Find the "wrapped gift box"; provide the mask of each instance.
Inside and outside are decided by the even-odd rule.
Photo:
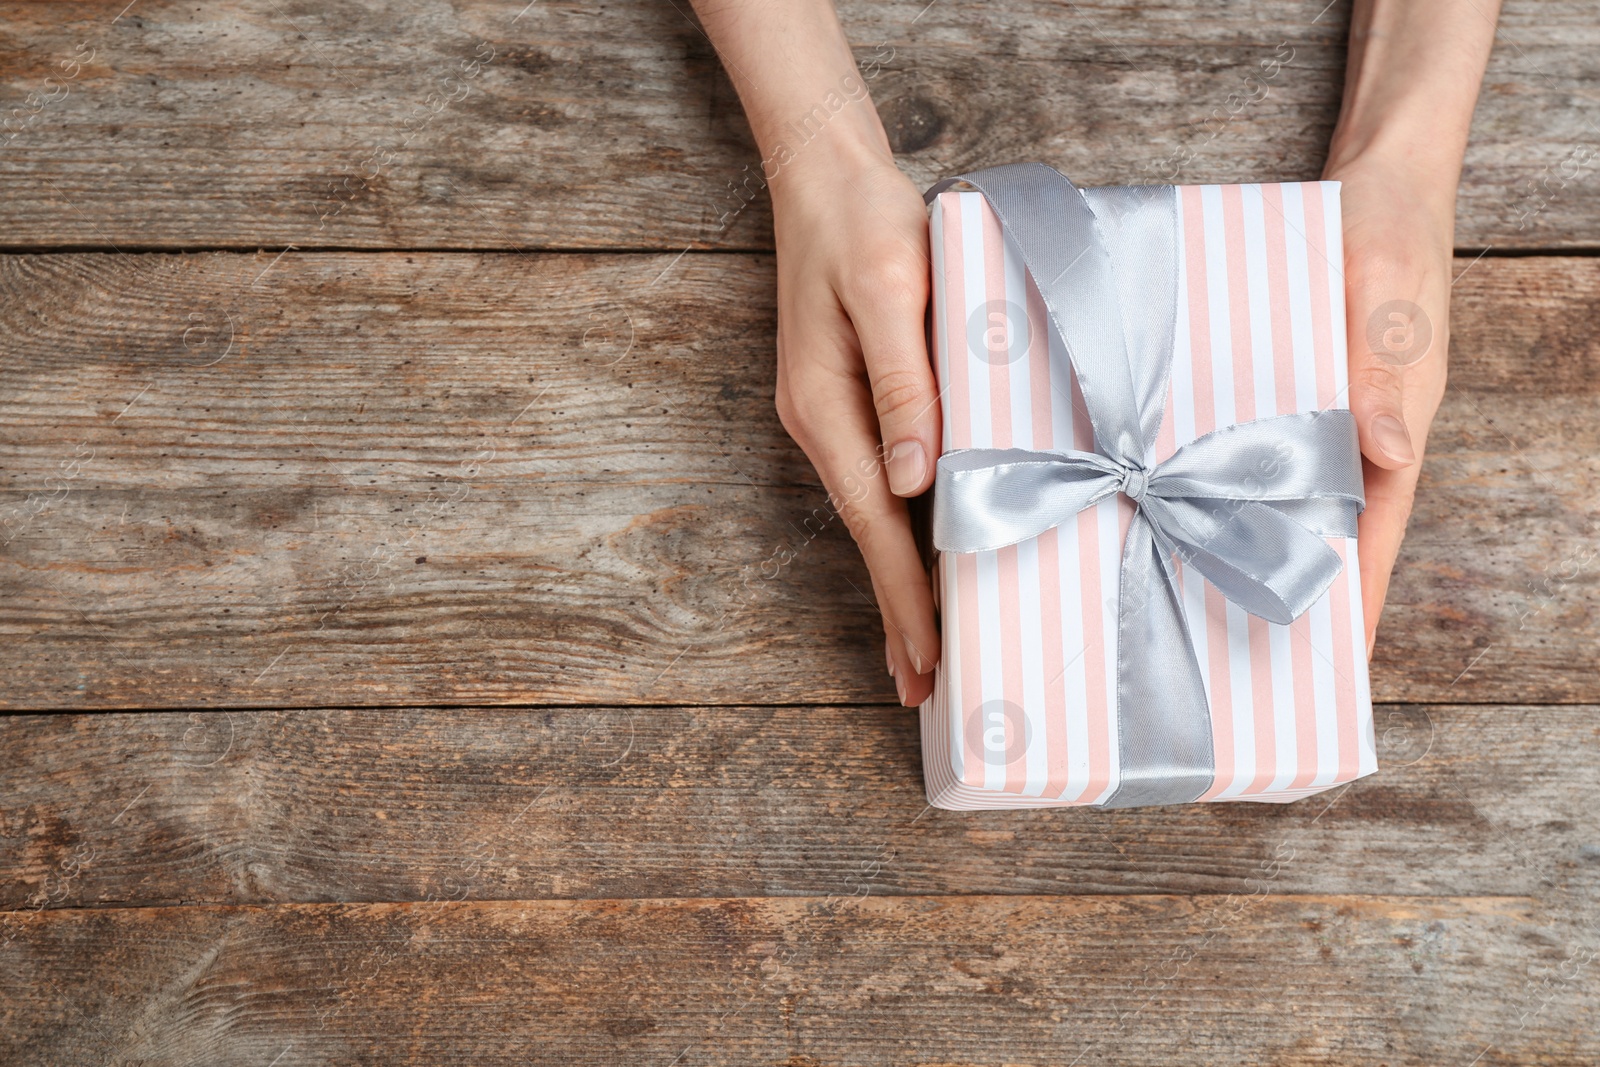
[[[1119,786],[1117,617],[1122,544],[1134,509],[1127,497],[1115,494],[1040,535],[996,551],[940,553],[934,568],[944,645],[933,694],[920,710],[928,802],[951,810],[1103,804]],[[1153,465],[1212,429],[1273,415],[1346,407],[1347,375],[1339,184],[1309,183],[1179,187],[1175,192],[1177,277],[1172,366],[1164,417],[1148,460]],[[1289,625],[1269,623],[1226,599],[1192,567],[1178,563],[1184,614],[1209,701],[1215,777],[1199,801],[1290,801],[1373,772],[1376,766],[1355,538],[1331,537],[1345,568],[1311,608]],[[980,192],[950,190],[932,201],[933,299],[931,337],[942,401],[944,451],[966,448],[1093,449],[1094,439],[1072,364],[1012,236]],[[1115,213],[1136,189],[1083,190],[1094,214]],[[1123,316],[1143,314],[1125,293]]]

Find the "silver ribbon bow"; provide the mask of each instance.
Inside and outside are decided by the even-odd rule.
[[[1154,467],[1145,463],[1161,423],[1172,359],[1177,302],[1177,194],[1173,186],[1079,190],[1053,168],[1037,163],[992,168],[938,182],[927,193],[928,200],[960,181],[982,192],[1020,252],[1067,352],[1094,430],[1095,452],[968,448],[949,451],[938,460],[933,513],[933,544],[942,551],[980,553],[1036,537],[1116,492],[1126,494],[1137,508],[1125,541],[1119,587],[1117,689],[1120,780],[1106,807],[1124,807],[1193,802],[1211,786],[1215,773],[1209,702],[1184,612],[1173,555],[1180,557],[1246,611],[1275,623],[1290,623],[1322,596],[1343,568],[1325,536],[1353,536],[1364,501],[1357,433],[1349,410],[1335,409],[1272,417],[1223,427],[1191,442]]]

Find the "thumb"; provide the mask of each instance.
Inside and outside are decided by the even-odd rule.
[[[1407,369],[1427,355],[1433,340],[1430,320],[1420,307],[1407,301],[1391,301],[1377,307],[1367,319],[1363,337],[1351,339],[1365,343],[1352,358],[1349,405],[1356,420],[1362,454],[1374,465],[1391,471],[1412,467],[1418,460],[1418,450],[1405,416],[1404,389]]]
[[[924,325],[929,281],[926,266],[913,261],[896,277],[853,300],[850,293],[841,294],[860,341],[881,434],[883,461],[891,491],[899,497],[919,496],[931,486],[940,449],[941,423],[938,392],[928,354]]]
[[[1411,466],[1417,462],[1416,448],[1404,418],[1400,374],[1391,369],[1378,367],[1361,372],[1357,388],[1351,389],[1350,408],[1356,420],[1361,450],[1364,457],[1378,467],[1391,470],[1400,470]]]

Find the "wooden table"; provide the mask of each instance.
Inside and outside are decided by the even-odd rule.
[[[840,523],[807,532],[824,492],[772,413],[774,317],[770,216],[735,95],[682,0],[414,2],[43,3],[4,5],[4,146],[0,171],[0,704],[0,1062],[20,1064],[622,1063],[633,1064],[1591,1064],[1600,1059],[1597,538],[1600,528],[1600,14],[1592,0],[1510,0],[1476,120],[1461,195],[1452,374],[1374,663],[1381,773],[1296,805],[958,814],[925,807],[914,715],[894,706],[864,571]],[[905,167],[917,182],[989,162],[1042,158],[1086,184],[1314,178],[1336,113],[1349,11],[1343,2],[887,0],[846,3],[842,13]]]

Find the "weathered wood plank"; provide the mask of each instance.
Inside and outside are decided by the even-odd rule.
[[[1592,927],[1521,898],[1151,897],[810,898],[757,901],[630,901],[145,909],[52,912],[0,948],[0,1046],[7,1063],[105,1062],[303,1065],[317,1063],[910,1063],[1325,1064],[1589,1064],[1600,1056],[1595,1000],[1586,988],[1597,947]]]
[[[767,895],[1139,892],[1600,895],[1600,763],[1577,754],[1594,751],[1600,723],[1594,707],[1384,707],[1377,713],[1381,774],[1290,806],[1239,804],[1129,811],[950,813],[925,807],[915,715],[892,708],[376,709],[353,711],[105,714],[0,718],[0,793],[9,798],[0,828],[0,903],[20,925],[49,907],[483,899],[763,896]]]
[[[11,707],[293,706],[414,703],[837,703],[892,699],[866,574],[809,467],[772,414],[772,263],[767,256],[290,255],[58,255],[0,257],[0,704]],[[1600,259],[1488,258],[1469,266],[1455,288],[1455,366],[1381,638],[1373,685],[1379,700],[1600,702],[1600,642],[1594,641],[1600,430],[1592,415],[1600,382]]]
[[[238,0],[203,7],[147,0],[129,11],[101,3],[9,3],[0,8],[0,79],[8,116],[0,165],[0,218],[8,247],[127,247],[732,248],[769,247],[769,213],[755,176],[760,162],[730,85],[685,5],[632,0],[604,5],[509,0],[393,6]],[[1224,181],[1315,177],[1338,109],[1348,6],[1317,0],[1115,2],[1087,5],[1038,0],[847,2],[841,13],[907,171],[922,185],[958,170],[1031,157],[1054,163],[1086,185],[1159,180]],[[1592,118],[1600,98],[1600,28],[1584,0],[1509,0],[1479,109],[1464,175],[1459,239],[1465,247],[1592,247],[1600,230],[1600,132]],[[797,102],[796,121],[816,102]]]

